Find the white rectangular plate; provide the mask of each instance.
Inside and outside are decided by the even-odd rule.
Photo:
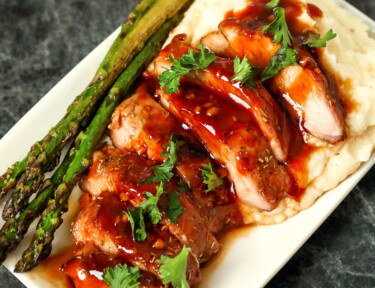
[[[244,283],[249,287],[262,287],[277,273],[327,218],[360,181],[375,163],[375,154],[369,162],[363,165],[360,170],[340,184],[337,188],[327,193],[319,199],[314,206],[292,218],[280,225],[253,228],[245,230],[234,238],[231,245],[227,245],[219,258],[209,267],[203,270],[204,281],[200,287],[228,288],[242,288]],[[23,158],[32,144],[43,137],[48,131],[65,113],[66,109],[76,96],[82,91],[92,78],[97,68],[119,31],[118,28],[67,75],[0,140],[0,172],[4,171],[14,162]],[[72,244],[71,236],[69,231],[70,223],[74,218],[78,209],[78,200],[81,192],[76,188],[70,200],[70,210],[64,217],[64,223],[55,235],[53,254]],[[14,275],[29,288],[65,287],[64,284],[47,277],[43,274],[43,270],[36,268],[32,272]],[[11,271],[32,237],[35,226],[32,226],[29,232],[17,250],[9,256],[4,265]],[[338,0],[338,4],[354,15],[360,18],[375,31],[375,22],[365,15],[345,2]],[[4,224],[1,219],[0,225]]]

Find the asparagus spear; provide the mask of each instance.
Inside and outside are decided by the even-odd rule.
[[[13,251],[18,245],[34,220],[41,215],[41,214],[46,207],[49,200],[57,187],[62,181],[65,174],[76,152],[76,149],[70,149],[63,162],[50,179],[45,180],[42,187],[42,191],[26,208],[18,217],[9,219],[3,226],[0,231],[0,263],[4,261],[9,253]]]
[[[25,168],[35,161],[36,158],[39,154],[41,150],[41,143],[43,140],[42,141],[35,143],[30,150],[30,151],[25,159],[20,162],[16,162],[12,167],[8,168],[8,169],[4,175],[0,177],[0,198],[1,198],[12,188],[16,185],[16,182],[19,177],[23,172]]]
[[[22,161],[16,163],[10,168],[6,172],[0,179],[0,199],[11,189],[16,185],[17,181],[24,172],[31,167],[39,155],[45,148],[46,144],[55,136],[57,130],[58,132],[65,123],[69,124],[72,119],[68,119],[69,113],[74,113],[77,108],[77,115],[84,114],[85,109],[89,115],[89,106],[86,110],[86,102],[79,106],[79,102],[85,100],[80,98],[87,98],[92,97],[93,101],[91,102],[95,102],[95,98],[101,98],[100,93],[104,94],[103,91],[108,89],[112,83],[102,83],[103,89],[98,91],[98,86],[100,79],[105,72],[109,75],[114,70],[118,74],[113,76],[112,82],[118,76],[120,72],[110,68],[115,61],[122,61],[122,59],[115,59],[115,55],[120,45],[126,43],[126,35],[137,27],[141,19],[149,10],[155,2],[157,0],[142,0],[135,9],[129,16],[127,21],[122,25],[121,32],[114,42],[102,63],[101,64],[92,82],[91,83],[80,96],[79,95],[70,107],[66,115],[48,134],[44,139],[33,145],[30,151]],[[70,138],[67,130],[67,138]],[[74,129],[76,125],[72,125]],[[70,134],[74,134],[73,130]],[[96,93],[99,95],[94,95]]]
[[[93,80],[95,83],[95,79],[99,78],[101,67],[106,67],[110,66],[113,59],[119,50],[118,47],[122,44],[123,40],[128,33],[132,30],[133,25],[141,19],[144,15],[154,4],[157,0],[145,0],[140,2],[133,12],[128,16],[128,18],[122,26],[120,33],[113,43],[110,49],[107,53],[98,70]]]
[[[70,194],[77,181],[90,165],[93,152],[97,144],[110,121],[110,117],[119,103],[141,72],[146,66],[157,54],[171,29],[176,26],[183,16],[176,15],[165,23],[154,35],[147,43],[141,52],[135,57],[133,61],[121,75],[109,92],[94,118],[85,132],[80,133],[76,140],[76,145],[77,152],[65,175],[62,183],[58,186],[53,198],[49,200],[46,210],[44,211],[36,229],[36,233],[29,247],[23,254],[22,258],[16,265],[15,272],[23,272],[31,269],[50,254],[52,247],[52,242],[55,232],[62,222],[62,216],[67,210]]]
[[[14,216],[23,208],[27,205],[29,198],[35,190],[30,188],[29,181],[34,179],[37,183],[37,178],[44,174],[67,141],[74,137],[79,128],[79,123],[88,115],[100,98],[132,59],[142,48],[144,44],[157,29],[170,17],[176,14],[189,0],[157,0],[152,7],[145,4],[149,8],[147,13],[135,23],[123,40],[117,42],[106,60],[102,64],[98,70],[91,85],[79,96],[76,99],[70,107],[66,116],[56,127],[52,129],[43,142],[41,146],[41,152],[34,162],[30,165],[25,167],[24,172],[24,176],[20,178],[21,182],[17,183],[17,190],[10,198],[3,213],[3,218],[7,220]],[[153,1],[148,0],[147,3],[153,3]],[[13,182],[8,179],[9,183]]]

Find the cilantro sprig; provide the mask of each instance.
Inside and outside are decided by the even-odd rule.
[[[241,82],[241,86],[244,87],[248,87],[254,89],[256,86],[256,79],[257,73],[259,69],[258,67],[251,66],[249,61],[245,56],[242,61],[240,59],[237,55],[234,60],[234,74],[232,78],[231,79],[232,82]]]
[[[202,167],[201,174],[203,178],[203,182],[207,185],[207,189],[204,191],[209,192],[214,190],[218,187],[224,184],[224,180],[219,177],[213,170],[210,162],[207,166],[207,164],[202,164]]]
[[[159,186],[156,187],[157,192],[155,196],[151,193],[150,192],[146,192],[145,194],[147,198],[140,204],[140,208],[144,209],[143,210],[144,215],[147,215],[151,221],[154,225],[160,222],[160,221],[162,217],[157,205],[160,198],[164,190],[164,186],[162,182],[161,182]]]
[[[162,218],[161,212],[158,207],[158,202],[164,190],[164,184],[161,182],[159,186],[156,187],[156,192],[157,190],[156,196],[149,192],[144,192],[147,198],[141,202],[140,206],[133,209],[128,208],[127,212],[124,212],[127,216],[131,225],[133,238],[137,242],[143,242],[147,236],[147,232],[145,222],[145,215],[149,218],[154,225],[158,224]]]
[[[154,175],[146,179],[138,184],[139,185],[162,182],[165,183],[169,182],[173,175],[172,171],[174,167],[177,160],[177,155],[180,147],[184,145],[183,136],[173,133],[170,139],[169,144],[167,150],[160,155],[164,158],[168,158],[164,163],[158,166],[152,167]]]
[[[178,188],[179,186],[178,190],[179,192],[184,193],[189,190],[191,190],[191,184],[183,179],[181,177],[178,183]]]
[[[272,0],[266,4],[268,7],[273,8],[279,5],[280,0]]]
[[[186,279],[186,273],[187,263],[188,257],[190,250],[184,246],[180,253],[176,257],[172,258],[168,257],[169,256],[162,255],[160,260],[157,260],[158,263],[161,264],[159,271],[160,275],[163,280],[163,284],[167,285],[171,283],[174,288],[190,288]]]
[[[139,267],[128,267],[126,264],[122,265],[121,264],[112,268],[112,267],[104,269],[103,274],[103,280],[112,288],[138,288],[140,284],[138,280],[140,277]]]
[[[176,222],[178,217],[184,212],[184,208],[181,203],[179,199],[179,197],[180,193],[176,191],[170,194],[169,193],[168,202],[168,207],[166,211],[166,216],[167,214],[170,218],[171,223],[175,223]]]
[[[147,235],[146,227],[143,213],[143,209],[139,207],[137,207],[132,210],[133,209],[128,208],[127,212],[124,212],[127,216],[130,222],[132,230],[132,233],[134,241],[138,242],[142,242],[146,239]]]
[[[262,82],[268,79],[278,75],[279,71],[284,68],[293,65],[297,63],[297,58],[298,52],[293,49],[286,47],[281,47],[277,52],[275,56],[272,56],[270,61],[269,63],[262,73],[261,80]]]
[[[310,32],[308,35],[308,39],[304,42],[304,45],[306,45],[310,47],[310,48],[321,47],[326,47],[328,41],[333,39],[337,37],[337,34],[332,31],[334,30],[331,29],[321,38],[320,39],[321,35],[319,34],[314,34]]]
[[[292,41],[292,37],[287,24],[285,17],[285,9],[280,7],[277,7],[273,9],[275,16],[276,14],[276,19],[271,23],[270,24],[263,27],[262,32],[263,33],[269,33],[274,35],[274,41],[278,46],[282,41],[282,46],[286,47],[290,46]]]
[[[169,56],[168,59],[172,64],[172,66],[161,74],[159,78],[160,85],[162,89],[166,86],[165,92],[169,94],[175,93],[179,91],[180,79],[183,76],[193,71],[203,70],[207,68],[210,64],[216,60],[216,56],[207,49],[201,44],[198,44],[200,51],[198,52],[190,48],[189,47],[188,53],[181,56],[179,60],[176,60]]]

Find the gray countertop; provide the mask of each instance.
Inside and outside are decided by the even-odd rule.
[[[47,92],[72,68],[119,25],[133,8],[137,1],[133,0],[88,1],[78,0],[38,0],[0,0],[0,138]],[[340,206],[277,275],[273,279],[267,287],[375,287],[375,167],[368,174]],[[20,288],[24,286],[1,265],[0,270],[0,287]],[[375,0],[350,0],[351,3],[375,19]]]

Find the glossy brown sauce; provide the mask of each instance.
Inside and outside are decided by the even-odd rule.
[[[340,92],[342,93],[338,93],[335,95],[339,95],[340,102],[344,110],[345,114],[348,114],[356,111],[361,105],[360,103],[351,97],[347,97],[345,92]],[[343,79],[339,76],[336,76],[334,82],[334,86],[336,90],[337,91],[338,91],[340,86],[340,91],[346,91],[348,92],[354,89],[353,87],[354,85],[353,80],[349,78],[347,79]]]
[[[76,247],[72,245],[72,246],[63,249],[55,254],[50,256],[42,261],[35,269],[36,274],[43,275],[43,278],[48,280],[52,284],[60,283],[67,288],[73,288],[74,286],[72,282],[65,274],[61,269],[64,264],[73,257]]]
[[[352,79],[348,78],[344,79],[339,75],[329,74],[331,73],[326,73],[327,79],[328,79],[330,88],[335,92],[334,94],[336,98],[340,100],[340,104],[342,107],[346,115],[352,112],[355,112],[360,105],[360,103],[353,98],[345,95],[350,95],[350,93],[353,89],[354,84]],[[312,51],[315,56],[315,58],[319,60],[323,58],[321,49],[319,48],[312,50]]]
[[[227,233],[218,239],[220,243],[221,247],[220,251],[213,256],[208,263],[203,264],[201,267],[202,278],[202,282],[199,287],[210,287],[209,285],[210,277],[213,273],[222,263],[230,252],[233,245],[239,240],[248,237],[249,235],[256,226],[252,225],[244,225],[244,226],[232,229]]]
[[[179,108],[186,113],[193,113],[195,119],[198,119],[199,124],[209,131],[223,142],[234,130],[242,127],[255,126],[254,122],[248,112],[239,105],[222,97],[218,97],[215,94],[196,86],[189,84],[181,89],[182,93],[180,93],[176,101]]]
[[[320,8],[313,4],[308,3],[308,11],[309,15],[313,18],[322,18],[324,16],[323,12]]]

